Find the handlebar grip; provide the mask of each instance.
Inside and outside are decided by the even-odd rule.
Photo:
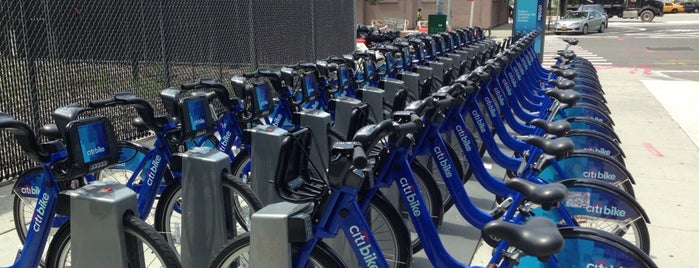
[[[198,89],[204,87],[200,82],[192,82],[194,83],[189,83],[183,84],[180,86],[181,90],[193,90]]]
[[[89,107],[92,108],[98,108],[115,106],[121,103],[116,99],[114,98],[110,98],[112,99],[95,100],[91,100],[88,104]]]
[[[356,145],[353,150],[352,158],[352,162],[354,167],[360,169],[366,168],[367,164],[368,166],[368,161],[364,150],[360,145]]]
[[[410,122],[401,124],[395,126],[395,131],[403,134],[414,133],[416,133],[420,128],[420,127],[417,123],[413,122]]]

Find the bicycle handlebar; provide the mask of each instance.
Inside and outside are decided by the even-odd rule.
[[[139,116],[149,128],[154,131],[159,131],[163,126],[157,122],[154,115],[154,110],[148,101],[142,98],[138,97],[133,94],[129,92],[123,92],[114,94],[113,98],[109,99],[99,100],[94,100],[89,102],[89,107],[94,109],[106,107],[120,106],[133,105],[136,109]]]
[[[356,145],[353,150],[352,159],[353,166],[358,169],[363,169],[367,167],[368,161],[364,150],[361,145]]]
[[[235,102],[231,99],[227,88],[221,83],[210,78],[201,78],[199,81],[191,83],[181,85],[180,89],[185,90],[208,89],[212,89],[219,100],[224,107],[229,110],[235,110]],[[211,99],[211,96],[207,94],[207,98]]]
[[[30,159],[40,162],[47,162],[49,155],[39,146],[37,137],[29,125],[25,122],[17,120],[9,114],[0,112],[0,129],[7,129],[14,135],[17,142]]]
[[[281,73],[279,72],[275,72],[268,69],[260,68],[253,72],[245,73],[243,75],[246,79],[257,78],[264,77],[262,78],[267,78],[278,93],[282,93],[282,82]]]

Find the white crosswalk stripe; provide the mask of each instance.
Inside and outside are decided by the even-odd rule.
[[[550,36],[546,36],[544,48],[543,59],[542,65],[546,67],[553,65],[557,61],[553,58],[557,55],[556,53],[558,50],[565,49],[568,44],[561,39],[567,37]],[[569,49],[575,52],[576,56],[582,57],[590,61],[595,65],[612,65],[612,63],[607,61],[606,59],[591,52],[578,45],[575,46],[570,46]]]

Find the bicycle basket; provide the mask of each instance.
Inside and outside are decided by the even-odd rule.
[[[210,107],[208,99],[202,94],[196,94],[189,96],[180,99],[178,104],[180,120],[183,130],[183,138],[188,139],[207,135],[213,132],[215,127],[216,122],[213,116],[212,110]]]
[[[70,163],[71,175],[69,179],[84,175],[117,163],[120,155],[113,126],[107,118],[100,116],[74,120],[68,123],[65,129],[64,136]]]

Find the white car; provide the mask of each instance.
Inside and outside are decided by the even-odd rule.
[[[606,25],[606,20],[604,16],[597,11],[591,10],[585,11],[571,11],[559,19],[555,26],[555,34],[568,33],[577,33],[586,34],[591,31],[604,32]]]

